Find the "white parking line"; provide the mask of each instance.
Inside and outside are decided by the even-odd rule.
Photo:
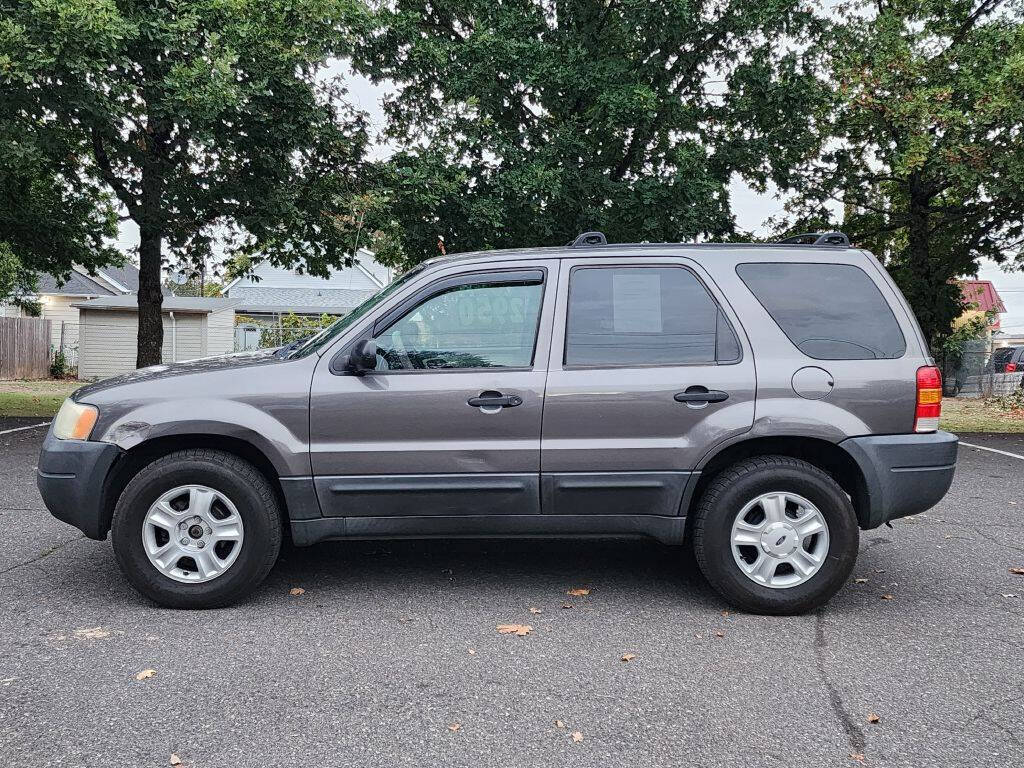
[[[961,445],[987,451],[1022,460],[1024,460],[1024,455],[1023,455],[979,445],[968,443],[961,440],[960,445]]]
[[[50,421],[43,423],[32,425],[15,428],[4,430],[0,430],[0,435],[2,435],[21,431],[26,430],[49,426]]]

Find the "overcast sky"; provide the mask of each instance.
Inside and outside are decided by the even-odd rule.
[[[737,225],[741,230],[765,235],[764,223],[767,219],[782,212],[783,204],[772,189],[765,195],[758,194],[735,176],[730,191]],[[1006,273],[992,262],[984,262],[978,278],[992,280],[1004,301],[1008,312],[1002,316],[1002,328],[1004,332],[1024,336],[1024,272]],[[353,73],[344,63],[337,62],[327,69],[325,76],[341,75],[346,81],[351,101],[369,115],[375,135],[381,131],[385,120],[380,101],[392,85],[386,82],[377,87],[364,77]],[[134,248],[138,241],[137,228],[130,221],[127,226],[122,225],[120,244],[124,250]],[[375,158],[387,157],[391,149],[384,143],[377,141],[371,154]]]

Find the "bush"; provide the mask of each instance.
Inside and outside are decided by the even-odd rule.
[[[63,379],[68,377],[70,373],[70,368],[66,357],[62,349],[57,349],[50,367],[50,376],[55,379]]]

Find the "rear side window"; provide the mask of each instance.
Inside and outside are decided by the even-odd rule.
[[[571,366],[608,366],[681,365],[736,361],[740,355],[739,343],[726,318],[700,281],[685,267],[574,267],[570,276],[565,356],[565,364]]]
[[[853,265],[799,263],[749,263],[737,265],[737,273],[794,345],[806,356],[824,360],[857,359],[890,359],[902,357],[906,350],[906,342],[892,311],[877,287],[864,271]]]

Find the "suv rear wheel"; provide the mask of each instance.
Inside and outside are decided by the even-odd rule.
[[[113,548],[121,569],[139,591],[161,605],[174,608],[206,608],[224,606],[243,598],[259,585],[272,568],[280,549],[282,530],[281,517],[276,497],[266,478],[251,464],[232,454],[216,450],[195,449],[180,451],[158,459],[143,468],[126,486],[116,505],[112,527]]]
[[[807,462],[783,456],[765,456],[745,460],[722,471],[712,481],[701,498],[694,525],[694,548],[700,568],[713,587],[731,604],[753,613],[794,614],[809,611],[827,602],[845,583],[856,561],[860,532],[851,502],[833,478]]]

